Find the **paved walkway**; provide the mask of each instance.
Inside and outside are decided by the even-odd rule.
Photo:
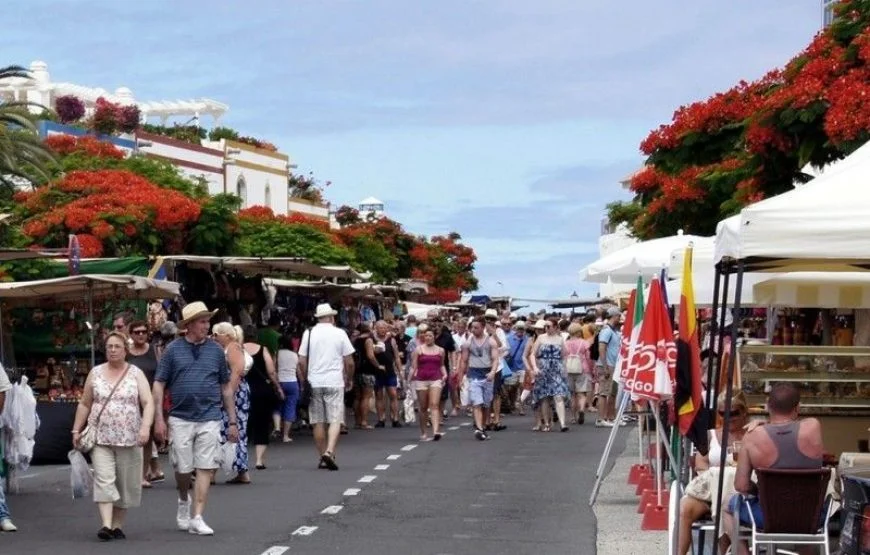
[[[622,429],[618,437],[624,438],[617,441],[617,448],[625,447],[616,458],[612,469],[602,485],[594,510],[598,525],[597,550],[598,555],[634,555],[641,554],[654,555],[665,554],[667,550],[667,532],[649,532],[641,531],[642,515],[636,512],[639,500],[634,491],[634,486],[628,486],[627,481],[631,465],[638,463],[638,433],[636,427],[630,430]]]

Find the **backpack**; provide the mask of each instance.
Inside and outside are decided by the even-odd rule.
[[[567,356],[565,366],[567,374],[578,374],[583,372],[583,366],[581,356],[582,349],[575,353],[568,349],[566,344]]]

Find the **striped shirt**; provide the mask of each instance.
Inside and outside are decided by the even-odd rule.
[[[164,383],[171,396],[171,404],[170,415],[186,421],[201,422],[221,420],[222,394],[222,385],[228,383],[230,376],[224,351],[216,342],[209,340],[199,344],[193,344],[182,337],[168,344],[158,365],[155,381]]]

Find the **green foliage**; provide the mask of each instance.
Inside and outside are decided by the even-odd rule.
[[[362,268],[372,273],[372,280],[379,283],[391,283],[399,277],[397,271],[399,264],[397,256],[389,251],[383,244],[369,236],[360,236],[353,238],[350,246],[357,263]]]
[[[210,141],[218,141],[222,139],[238,141],[240,137],[239,133],[232,128],[224,127],[216,127],[208,133],[208,137]]]
[[[218,194],[203,204],[198,222],[194,225],[189,234],[188,251],[191,254],[209,256],[225,256],[234,254],[236,249],[236,243],[239,238],[239,224],[237,216],[241,201],[235,194]]]
[[[141,126],[143,131],[195,144],[199,144],[201,140],[206,138],[208,132],[203,128],[196,125],[186,125],[174,124],[171,126],[145,124]]]
[[[350,250],[335,243],[327,233],[308,225],[300,224],[287,224],[280,222],[259,222],[243,220],[240,224],[241,235],[237,243],[240,256],[274,257],[302,257],[315,264],[324,265],[345,265],[354,263],[354,257]]]

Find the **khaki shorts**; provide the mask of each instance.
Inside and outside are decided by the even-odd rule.
[[[443,389],[443,382],[440,380],[415,380],[413,383],[414,391],[423,391],[428,390],[431,388]]]
[[[613,376],[614,372],[614,367],[610,366],[606,366],[601,376],[599,384],[599,395],[606,397],[617,396],[618,384]]]
[[[94,503],[113,503],[116,508],[123,509],[140,506],[142,487],[142,475],[143,455],[141,447],[118,447],[98,445],[92,449],[91,458],[94,472],[93,491]]]
[[[211,470],[219,468],[218,460],[220,452],[220,433],[221,421],[192,422],[175,417],[170,417],[168,421],[170,440],[170,459],[176,472],[180,474],[190,474],[194,469]]]
[[[578,374],[568,374],[567,379],[569,390],[573,393],[577,394],[586,393],[590,391],[592,387],[591,375],[584,373],[580,373]]]
[[[310,424],[323,424],[344,423],[344,388],[336,387],[312,387],[311,392],[311,399],[308,411]]]

